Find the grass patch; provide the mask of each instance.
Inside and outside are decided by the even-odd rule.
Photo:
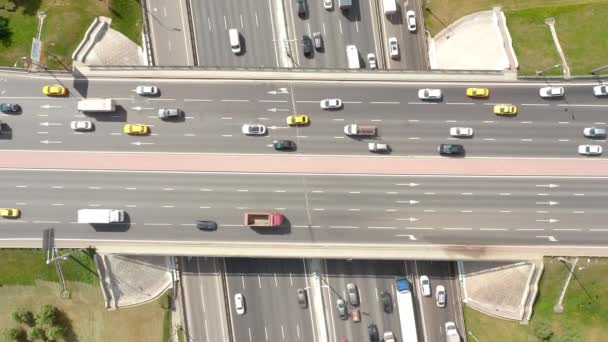
[[[556,29],[572,75],[589,74],[590,70],[606,64],[608,57],[608,41],[604,38],[608,33],[608,27],[601,24],[608,13],[608,0],[602,0],[440,0],[425,0],[425,25],[434,35],[455,21],[468,14],[491,9],[499,4],[505,13],[508,27],[513,39],[513,45],[520,64],[519,75],[534,75],[536,70],[540,70],[561,62],[552,40],[549,28],[544,22],[545,17],[554,17],[556,21]],[[547,75],[561,75],[561,67],[545,73]]]
[[[8,38],[0,41],[3,52],[0,56],[0,65],[11,66],[19,59],[30,54],[32,40],[37,34],[37,12],[42,11],[46,12],[41,38],[44,42],[47,58],[46,62],[49,69],[71,69],[71,56],[95,17],[100,16],[105,16],[113,19],[112,28],[121,32],[138,44],[141,42],[141,12],[138,0],[64,0],[60,1],[52,0],[24,1],[15,0],[18,6],[15,12],[0,10],[0,16],[8,18],[11,32]]]
[[[33,285],[36,280],[40,280],[52,282],[59,282],[55,266],[46,264],[46,256],[41,249],[0,249],[0,258],[3,262],[0,265],[0,283],[2,286],[11,285]],[[98,285],[97,271],[93,258],[93,252],[80,252],[73,253],[71,258],[61,261],[62,270],[66,281],[70,281],[86,283],[94,285]],[[65,254],[69,250],[61,250],[60,253]]]
[[[546,258],[544,271],[530,324],[526,325],[494,318],[480,313],[466,306],[464,310],[464,315],[467,331],[471,331],[480,341],[506,341],[521,342],[536,341],[534,334],[534,326],[542,321],[549,321],[555,336],[577,336],[576,341],[597,342],[603,342],[608,332],[608,259],[580,259],[578,265],[583,266],[583,270],[576,270],[568,288],[563,304],[565,310],[561,314],[553,312],[553,308],[557,301],[569,270],[562,263],[554,258]]]
[[[133,0],[111,0],[110,3],[109,10],[112,20],[112,28],[122,33],[137,44],[141,45],[142,19],[142,13],[139,1]]]
[[[73,291],[70,299],[63,299],[59,297],[59,284],[38,281],[34,286],[8,286],[0,287],[0,331],[16,325],[11,317],[12,312],[19,308],[26,308],[36,312],[42,304],[54,305],[64,312],[74,335],[71,341],[132,341],[161,342],[164,310],[158,300],[144,305],[111,311],[105,309],[101,292],[98,287],[81,283],[69,283],[68,287]]]
[[[169,310],[164,310],[163,319],[163,341],[170,341],[171,339],[171,322],[172,324],[171,315],[171,311]]]

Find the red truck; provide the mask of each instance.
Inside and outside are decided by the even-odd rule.
[[[283,215],[279,213],[244,213],[244,221],[246,226],[255,227],[276,227],[280,226],[283,222]]]

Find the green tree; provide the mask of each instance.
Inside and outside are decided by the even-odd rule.
[[[8,18],[0,16],[0,40],[8,39],[10,37],[12,33],[9,26],[9,22]]]
[[[24,308],[20,308],[13,312],[12,315],[13,319],[18,323],[20,323],[25,324],[29,326],[33,326],[35,322],[34,316],[32,312]]]
[[[26,341],[27,334],[25,330],[21,327],[14,327],[16,328],[12,328],[4,330],[3,334],[5,340],[19,342]]]
[[[52,342],[58,341],[63,337],[66,335],[67,331],[66,327],[57,324],[50,327],[46,330],[46,335],[47,341]]]
[[[45,331],[42,327],[36,326],[29,330],[28,335],[28,341],[32,342],[37,341],[46,341]]]
[[[16,5],[14,2],[14,0],[0,0],[0,9],[4,9],[8,11],[13,11],[16,9]]]
[[[58,315],[58,309],[55,307],[51,305],[43,305],[40,309],[36,316],[36,323],[40,325],[48,325],[50,326],[54,325],[57,319]]]
[[[577,331],[569,330],[563,335],[557,336],[555,336],[549,340],[552,342],[584,342],[584,340]]]
[[[535,322],[533,326],[534,334],[534,335],[542,341],[549,341],[554,334],[552,328],[551,322],[547,320],[542,320]]]

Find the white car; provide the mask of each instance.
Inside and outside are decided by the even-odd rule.
[[[264,125],[260,124],[244,124],[242,127],[242,133],[246,135],[262,135],[266,134],[266,128]]]
[[[371,53],[370,52],[367,56],[368,64],[369,68],[372,69],[377,69],[377,62],[375,54]]]
[[[473,136],[474,133],[473,128],[467,127],[451,127],[449,132],[452,137],[469,137]]]
[[[431,286],[429,278],[425,275],[421,275],[419,281],[420,279],[420,284],[423,296],[427,297],[431,296]]]
[[[89,131],[93,129],[93,123],[90,121],[71,121],[70,125],[71,129],[72,129],[76,131]]]
[[[406,19],[408,30],[411,32],[415,32],[417,28],[416,26],[416,22],[415,13],[413,10],[408,10],[406,13]]]
[[[323,0],[323,5],[326,10],[329,10],[333,8],[333,1],[331,0]]]
[[[545,98],[561,97],[564,96],[565,92],[563,87],[544,87],[539,90],[540,97]]]
[[[421,89],[418,91],[418,95],[419,99],[424,100],[440,100],[442,97],[442,93],[441,89],[436,89],[424,88],[426,89]]]
[[[599,145],[579,145],[578,148],[578,153],[582,155],[601,155],[603,150],[601,146]]]
[[[368,150],[371,152],[381,152],[379,153],[385,152],[389,152],[389,145],[384,143],[378,143],[370,142],[372,143],[368,143]]]
[[[243,295],[240,293],[236,293],[234,297],[235,303],[235,307],[237,314],[242,315],[244,314],[246,309],[245,307],[245,303]]]
[[[608,96],[608,85],[599,85],[593,87],[593,94],[596,96]]]
[[[324,99],[320,101],[320,108],[323,109],[337,109],[341,108],[343,104],[341,99],[333,98],[335,99]]]
[[[158,95],[159,91],[158,87],[154,86],[137,86],[136,89],[136,93],[143,96],[154,96]]]
[[[390,57],[394,59],[399,57],[399,47],[397,39],[394,37],[390,37],[388,40],[389,50]]]
[[[443,285],[440,285],[436,286],[436,302],[437,306],[442,308],[445,307],[446,299],[446,293],[445,288]]]
[[[384,342],[395,342],[395,338],[394,335],[392,331],[386,331],[385,333],[384,331],[383,338]]]

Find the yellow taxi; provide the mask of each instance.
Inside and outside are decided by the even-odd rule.
[[[125,124],[123,128],[123,132],[130,135],[146,135],[150,133],[150,129],[149,126],[142,124]]]
[[[295,115],[288,116],[287,119],[287,124],[290,126],[295,126],[308,125],[310,121],[310,119],[308,115],[303,115],[293,114]]]
[[[489,89],[487,88],[468,88],[466,91],[466,95],[470,97],[485,98],[489,96]]]
[[[59,85],[53,85],[49,86],[44,86],[43,89],[43,94],[49,96],[65,96],[68,94],[68,90],[64,87]]]
[[[0,216],[4,217],[5,218],[16,218],[20,217],[21,213],[20,209],[12,208],[0,208]]]
[[[494,105],[493,110],[494,114],[499,115],[516,115],[517,113],[517,108],[515,105],[509,104],[496,104],[498,105]]]

